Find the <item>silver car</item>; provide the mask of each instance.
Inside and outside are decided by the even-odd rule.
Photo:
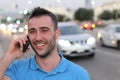
[[[58,28],[59,27],[61,31],[61,35],[58,42],[58,47],[59,51],[60,51],[62,52],[64,56],[74,57],[79,56],[83,56],[94,57],[95,54],[96,42],[95,38],[93,37],[88,33],[87,33],[83,30],[74,22],[61,22],[58,24]]]
[[[120,24],[109,24],[111,25],[107,25],[106,27],[99,31],[98,32],[97,36],[100,44],[102,46],[108,46],[115,47],[119,49],[120,49]]]

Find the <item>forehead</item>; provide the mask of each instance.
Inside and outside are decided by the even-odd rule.
[[[34,27],[37,26],[35,27],[40,26],[45,26],[43,27],[48,26],[54,26],[52,20],[50,16],[45,15],[43,16],[39,16],[31,18],[28,22],[28,28],[30,27]]]

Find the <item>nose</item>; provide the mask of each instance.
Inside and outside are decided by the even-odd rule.
[[[42,40],[42,36],[43,37],[41,33],[39,32],[37,32],[35,39],[38,40]]]

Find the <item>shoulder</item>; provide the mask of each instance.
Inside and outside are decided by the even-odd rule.
[[[29,65],[31,61],[32,57],[30,57],[30,58],[22,60],[20,59],[21,60],[16,60],[10,65],[15,67],[17,68],[21,68],[24,67],[24,68],[28,66],[29,66]]]
[[[28,68],[29,70],[29,65],[31,61],[32,57],[31,58],[24,60],[17,60],[12,63],[7,70],[6,69],[5,75],[10,76],[8,77],[12,79],[10,80],[18,80],[19,77],[23,77],[24,75],[25,73],[26,75]]]
[[[75,63],[65,58],[64,59],[65,64],[68,64],[69,68],[68,66],[68,69],[72,69],[71,68],[77,71],[80,70],[80,71],[84,71],[85,70],[82,66]]]
[[[69,62],[69,66],[70,64],[69,69],[73,68],[72,69],[76,72],[77,71],[82,72],[86,72],[86,69],[80,65],[77,64],[70,61]]]
[[[75,77],[78,79],[81,78],[81,80],[90,80],[90,76],[87,70],[83,67],[82,66],[72,62],[68,60],[69,64],[68,70],[69,72],[70,73]]]

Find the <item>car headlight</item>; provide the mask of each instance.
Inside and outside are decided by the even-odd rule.
[[[17,29],[13,28],[15,29],[12,29],[12,32],[15,33],[17,32]]]
[[[64,46],[67,47],[71,46],[71,43],[67,40],[59,40],[58,43],[60,46]]]
[[[97,37],[99,40],[102,36],[100,31],[98,31]]]
[[[87,44],[90,45],[94,44],[96,40],[94,39],[96,38],[91,37],[87,40]]]
[[[19,28],[19,32],[24,32],[24,29],[23,28]]]

